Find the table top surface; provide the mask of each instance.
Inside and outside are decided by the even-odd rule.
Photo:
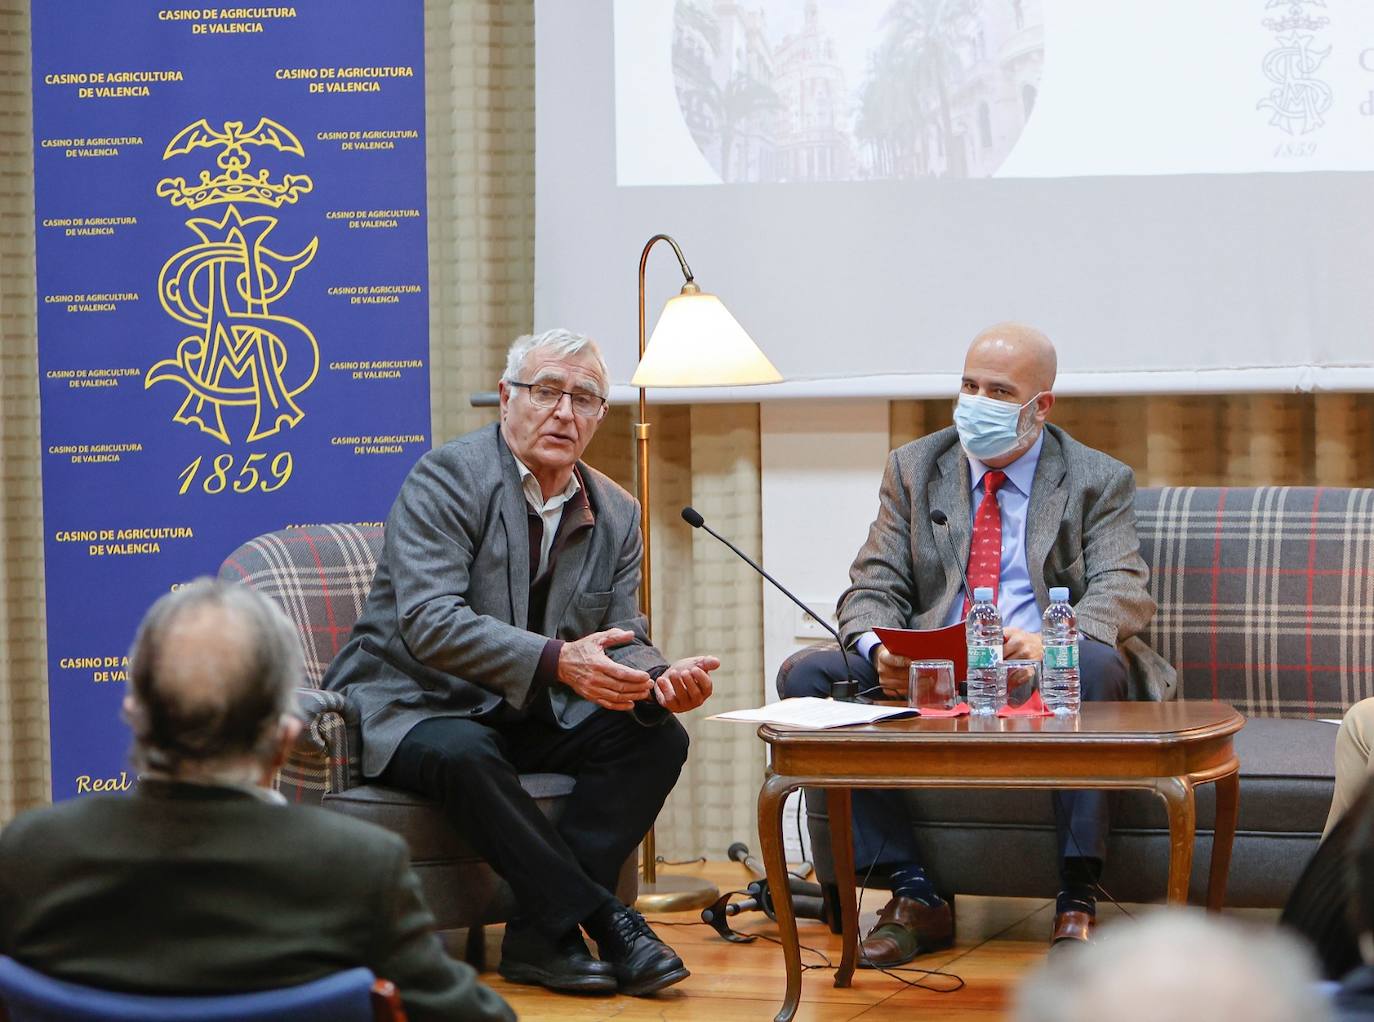
[[[826,729],[808,729],[768,724],[760,726],[758,735],[771,745],[856,744],[946,744],[957,742],[961,745],[1047,743],[1074,745],[1171,745],[1207,740],[1233,734],[1242,728],[1246,719],[1228,703],[1199,700],[1178,700],[1163,702],[1085,702],[1077,717],[1006,717],[907,718]]]

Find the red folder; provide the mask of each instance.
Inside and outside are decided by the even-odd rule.
[[[945,659],[953,662],[956,683],[965,682],[967,675],[967,653],[965,623],[961,621],[947,627],[926,630],[914,629],[875,628],[874,632],[890,652],[913,660],[922,659]]]

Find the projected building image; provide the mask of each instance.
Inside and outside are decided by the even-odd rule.
[[[1034,108],[1044,57],[1040,0],[944,0],[757,0],[753,4],[720,0],[677,0],[674,6],[672,68],[679,109],[695,143],[723,182],[835,181],[927,177],[985,177],[993,175],[1014,146]]]

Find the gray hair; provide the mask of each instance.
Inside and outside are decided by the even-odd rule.
[[[125,714],[134,736],[132,757],[136,768],[171,774],[214,771],[220,767],[252,760],[267,764],[274,753],[280,718],[293,707],[293,690],[303,676],[301,644],[296,631],[273,600],[245,586],[202,578],[161,597],[143,617],[129,654],[129,694]]]
[[[1023,985],[1015,999],[1014,1022],[1152,1022],[1159,1019],[1205,1018],[1214,1022],[1322,1022],[1330,1017],[1325,997],[1318,991],[1316,973],[1306,948],[1284,933],[1184,909],[1163,909],[1138,922],[1122,921],[1106,926],[1096,944],[1059,952]]]
[[[556,357],[566,357],[588,349],[594,357],[602,389],[601,397],[608,397],[609,370],[595,341],[588,337],[562,328],[554,328],[538,334],[524,335],[516,339],[508,350],[506,366],[501,378],[505,382],[526,382],[519,379],[527,357],[536,350],[546,351]]]

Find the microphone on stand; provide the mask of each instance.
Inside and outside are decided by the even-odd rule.
[[[815,620],[834,637],[840,648],[846,667],[847,680],[833,683],[831,689],[831,697],[838,701],[859,702],[859,683],[850,667],[849,655],[837,630],[826,621],[815,616],[809,607],[730,541],[706,525],[703,516],[693,508],[689,506],[683,508],[681,514],[684,521],[694,528],[702,529],[725,545],[782,593]]]
[[[943,510],[937,508],[930,511],[929,518],[932,524],[943,527],[946,537],[946,542],[949,547],[960,576],[969,606],[975,602],[973,591],[968,581],[963,565],[959,560],[956,553],[953,549],[949,523],[947,516]]]
[[[727,857],[731,860],[742,864],[758,879],[766,879],[766,870],[761,861],[752,855],[747,845],[738,841],[731,844],[727,850]]]

